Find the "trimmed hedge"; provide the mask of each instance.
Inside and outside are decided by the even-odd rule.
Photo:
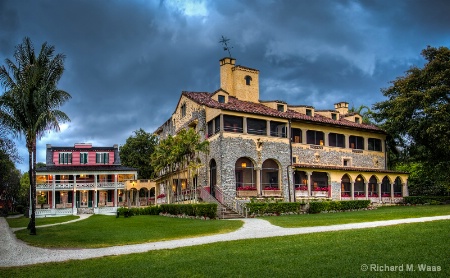
[[[160,211],[161,212],[159,207],[157,206],[148,206],[150,207],[138,208],[131,208],[121,207],[117,209],[118,214],[121,216],[125,216],[144,215],[159,215]]]
[[[216,218],[217,214],[217,204],[205,203],[200,204],[166,204],[160,205],[161,212],[173,215],[183,215],[203,217],[207,217],[211,219]]]
[[[432,204],[449,203],[450,201],[450,196],[404,196],[403,199],[404,203],[413,205],[418,204]]]
[[[343,211],[352,210],[363,209],[367,208],[370,204],[370,200],[352,200],[350,201],[330,201],[314,202],[310,202],[310,206],[308,212],[311,213],[319,213],[325,211]]]
[[[300,205],[305,203],[289,202],[278,202],[276,203],[247,203],[246,206],[249,210],[250,215],[254,214],[258,215],[269,214],[278,214],[291,212],[296,213],[300,212]]]
[[[164,213],[174,215],[183,215],[204,217],[208,217],[212,219],[216,218],[217,210],[217,204],[164,204],[159,206],[151,206],[143,208],[130,208],[122,207],[117,210],[119,216],[125,216],[125,217],[137,215],[159,215],[160,213]]]

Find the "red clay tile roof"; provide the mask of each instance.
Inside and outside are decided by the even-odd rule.
[[[187,92],[185,91],[181,94],[199,104],[212,108],[240,112],[269,116],[293,120],[294,121],[308,121],[322,124],[333,125],[370,130],[385,133],[381,129],[373,125],[352,122],[344,119],[336,120],[331,119],[315,113],[314,117],[294,111],[289,109],[285,112],[279,112],[278,110],[270,108],[262,104],[239,100],[239,99],[230,96],[228,99],[228,103],[220,103],[211,98],[213,94],[205,92]]]
[[[374,168],[368,168],[352,167],[336,166],[324,165],[304,164],[293,164],[292,166],[296,168],[316,169],[321,170],[338,170],[355,172],[375,172],[391,174],[408,174],[408,172],[397,171],[389,170]]]

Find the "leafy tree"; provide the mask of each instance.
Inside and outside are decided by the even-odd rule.
[[[200,153],[207,153],[209,150],[209,141],[201,141],[201,136],[192,129],[187,130],[183,129],[177,135],[173,137],[169,135],[166,139],[160,141],[156,148],[154,153],[151,158],[152,164],[159,175],[164,178],[167,178],[169,182],[168,189],[171,190],[171,176],[176,173],[178,176],[178,180],[180,180],[179,174],[185,169],[188,174],[188,187],[191,187],[190,182],[191,175],[190,174],[190,170],[195,171],[201,166],[199,157]]]
[[[20,171],[16,169],[13,162],[10,158],[8,154],[1,150],[0,151],[0,195],[1,195],[5,205],[4,209],[7,211],[12,210],[14,206],[17,202],[20,185],[19,181]]]
[[[145,132],[142,128],[138,130],[134,131],[134,136],[131,136],[127,139],[125,144],[121,147],[120,152],[121,163],[126,166],[133,167],[138,169],[138,179],[148,179],[153,177],[154,173],[153,167],[150,162],[150,158],[153,153],[158,142],[157,136],[153,134]]]
[[[420,169],[421,175],[420,179],[427,182],[427,186],[441,189],[432,191],[442,193],[450,189],[449,171],[450,167],[450,106],[449,102],[450,94],[450,50],[446,47],[433,48],[429,46],[422,51],[422,55],[427,61],[422,69],[414,66],[407,71],[405,76],[399,77],[393,82],[391,87],[382,90],[383,95],[387,97],[387,100],[374,104],[374,119],[392,136],[387,144],[399,146],[398,160],[411,165],[411,169]]]
[[[25,206],[25,207],[29,207],[29,203],[30,185],[30,181],[28,172],[24,172],[20,178],[20,187],[18,199],[19,204],[21,204]]]
[[[9,59],[5,60],[7,67],[1,65],[0,70],[0,80],[2,85],[6,90],[0,98],[0,119],[3,125],[9,127],[16,136],[24,135],[29,155],[29,169],[31,193],[31,199],[36,200],[36,142],[46,132],[50,130],[59,131],[59,123],[71,121],[66,114],[58,109],[71,97],[68,93],[57,88],[57,84],[63,74],[64,68],[63,64],[65,56],[61,54],[55,54],[55,48],[46,43],[42,45],[40,52],[36,56],[31,40],[25,37],[22,43],[16,46],[14,56],[16,63]],[[31,203],[32,213],[28,227],[32,235],[36,235],[35,218],[36,202]]]
[[[362,122],[366,124],[373,124],[372,118],[373,119],[372,111],[368,106],[362,105],[357,108],[354,107],[350,108],[348,112],[351,113],[356,113],[362,116]]]

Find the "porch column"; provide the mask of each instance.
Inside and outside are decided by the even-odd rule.
[[[407,186],[407,181],[404,181],[406,182],[402,184],[402,197],[409,196],[409,194]]]
[[[266,122],[266,135],[269,136],[270,136],[270,122],[268,119]]]
[[[301,143],[306,144],[307,142],[307,134],[306,136],[307,130],[303,130],[302,128],[301,137],[302,137],[301,139]]]
[[[54,178],[52,175],[52,209],[55,209],[55,184]]]
[[[93,204],[93,208],[97,208],[98,204],[97,203],[97,197],[98,191],[97,187],[98,185],[97,176],[99,175],[95,174],[94,177],[94,197]]]
[[[259,167],[255,169],[256,171],[256,183],[257,195],[260,196],[262,195],[261,184],[261,170]]]
[[[116,174],[113,176],[115,177],[114,184],[114,207],[118,207],[118,199],[117,184],[118,175]]]
[[[368,182],[365,182],[365,200],[368,200]]]
[[[72,208],[77,208],[77,175],[73,175],[73,189],[72,204]]]
[[[394,183],[390,184],[391,193],[390,191],[391,195],[390,193],[391,197],[390,195],[391,198],[391,201],[393,201],[394,197]]]
[[[352,181],[350,182],[351,186],[350,190],[351,189],[350,195],[351,193],[351,200],[354,200],[354,181]]]
[[[220,120],[220,132],[223,132],[224,126],[223,114],[220,114],[219,118]]]
[[[382,199],[381,188],[381,183],[376,184],[378,185],[378,191],[379,201],[381,204]]]
[[[247,134],[247,117],[243,117],[243,134]]]
[[[312,172],[306,172],[307,178],[307,183],[308,193],[308,197],[312,196],[311,195],[311,188],[312,180],[311,182]]]

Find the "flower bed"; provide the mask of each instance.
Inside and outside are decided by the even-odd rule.
[[[256,187],[248,186],[239,186],[241,187],[237,187],[236,197],[255,197],[257,196],[257,192]]]
[[[275,187],[265,187],[263,191],[263,196],[270,197],[277,196],[281,196],[281,190],[279,188]]]
[[[318,191],[327,192],[329,191],[329,188],[327,187],[316,187],[312,190],[314,191]]]

